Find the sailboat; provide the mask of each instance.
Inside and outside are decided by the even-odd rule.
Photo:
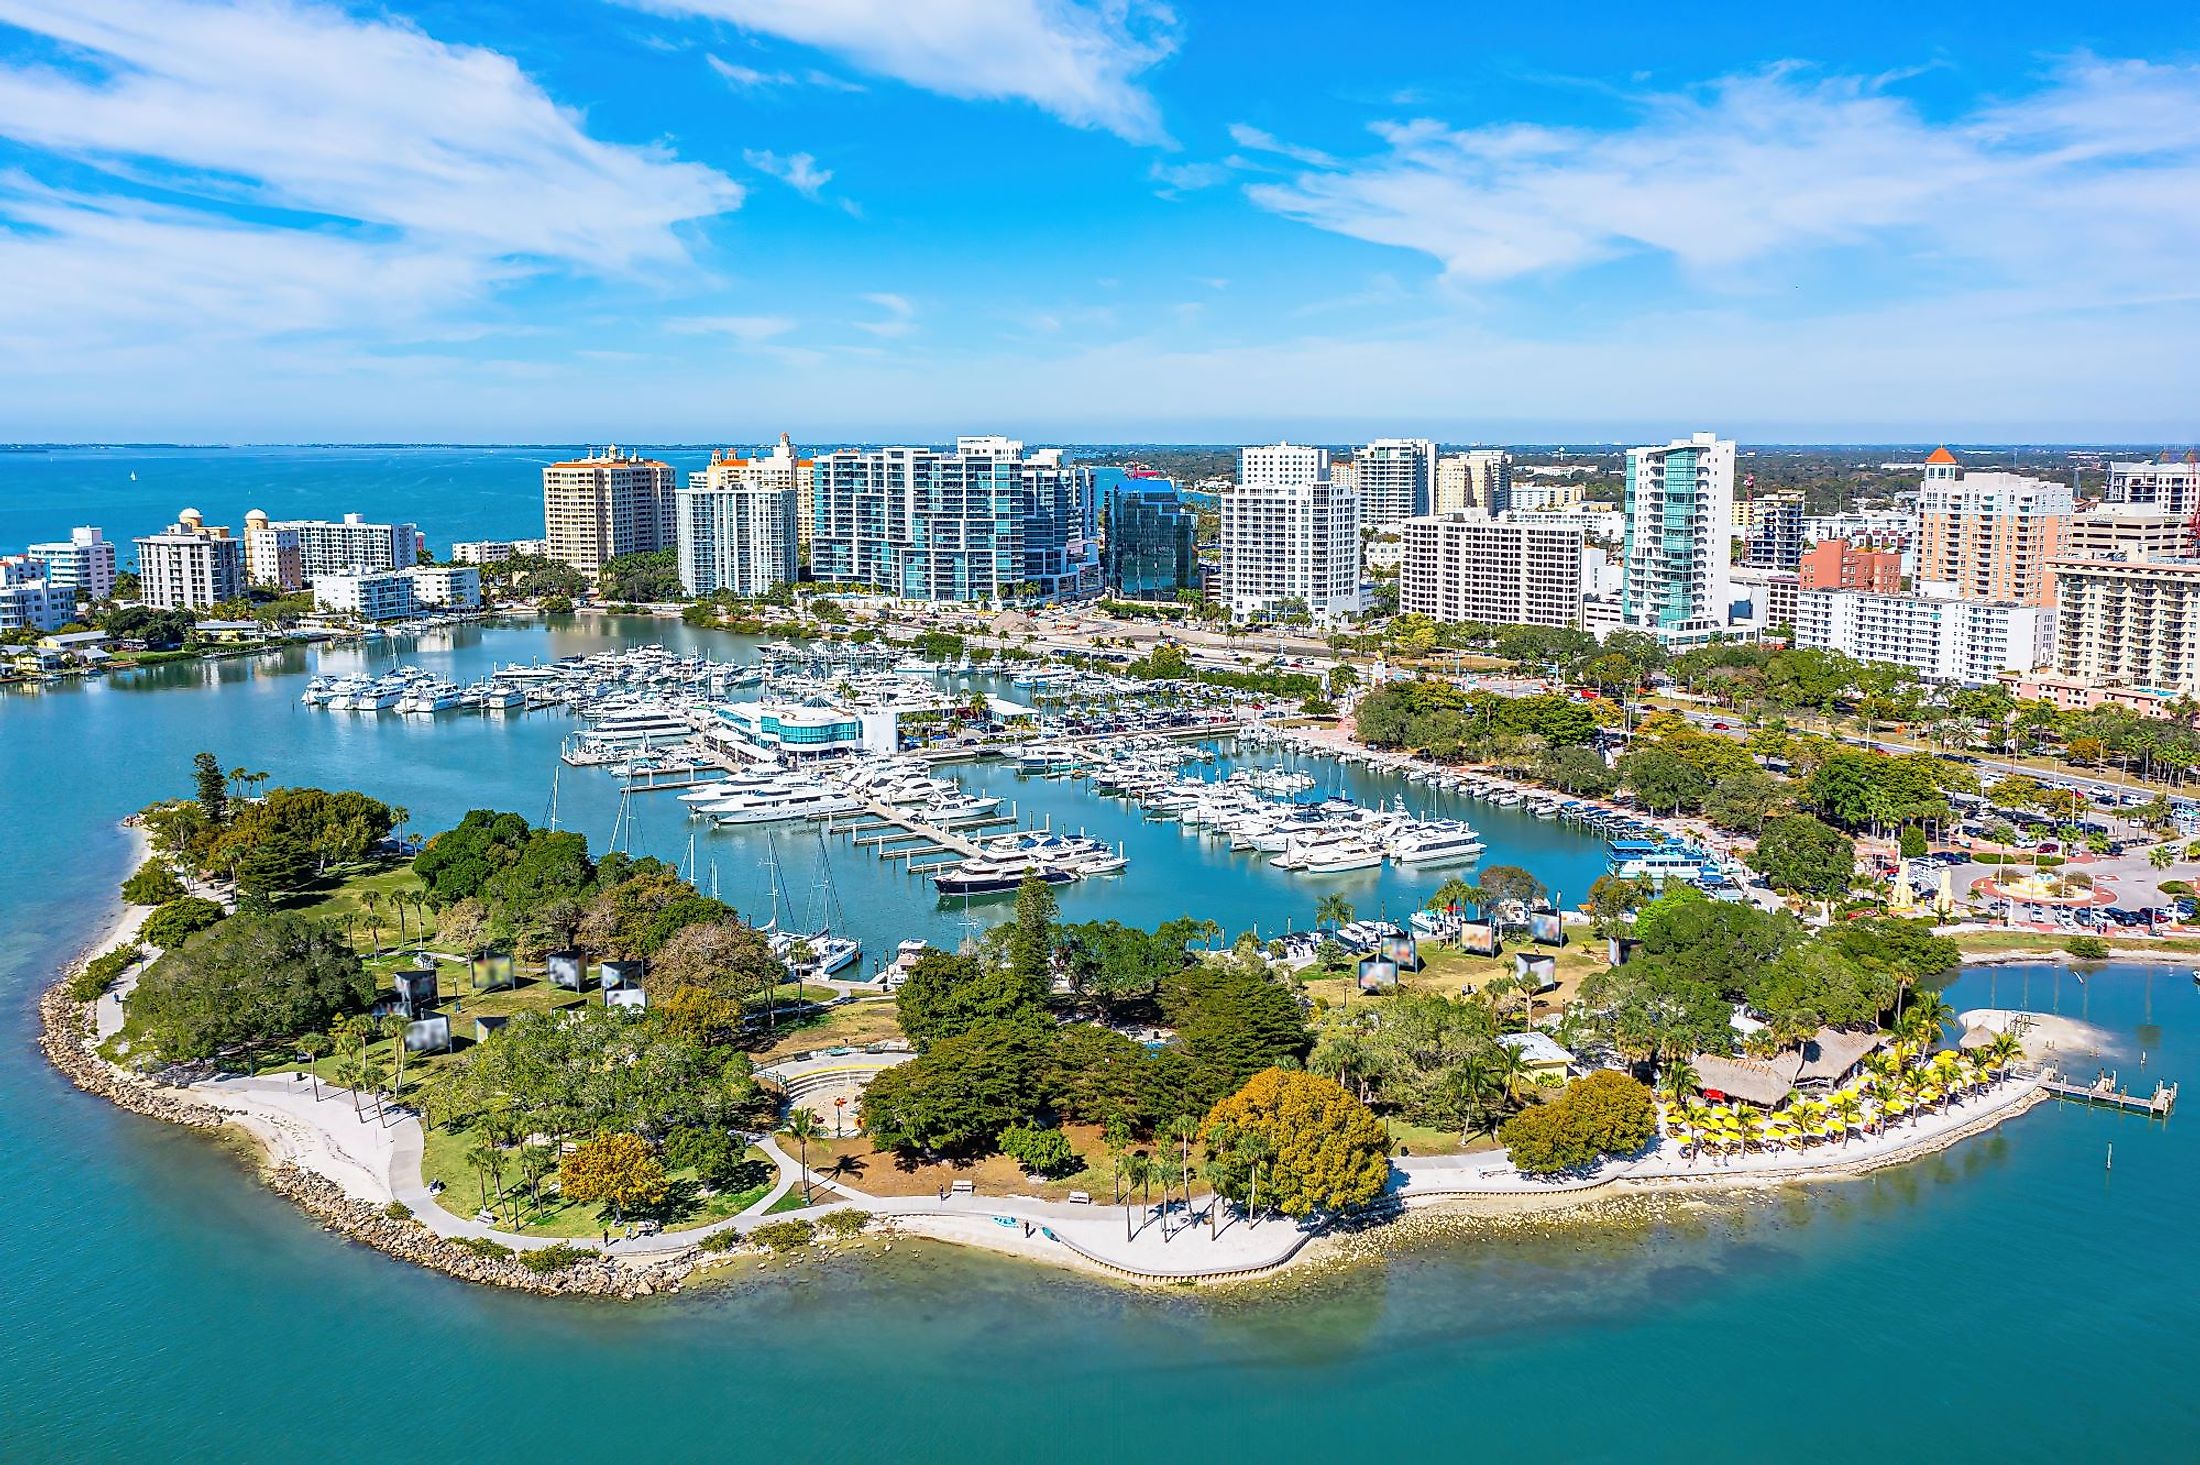
[[[788,963],[797,980],[831,975],[851,965],[861,956],[860,942],[851,937],[834,934],[833,927],[844,919],[832,879],[829,859],[821,828],[818,832],[818,875],[813,887],[809,924],[814,929],[807,934],[778,929],[783,901],[791,915],[792,901],[785,893],[775,835],[767,840],[767,865],[770,872],[772,911],[764,930],[775,954]],[[793,958],[797,949],[805,950],[805,959],[797,963]]]

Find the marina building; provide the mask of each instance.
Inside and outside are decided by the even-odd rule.
[[[1105,498],[1102,529],[1101,576],[1105,591],[1125,600],[1171,601],[1200,584],[1196,550],[1196,516],[1165,478],[1129,478],[1112,485]]]
[[[953,452],[913,447],[840,450],[815,459],[813,579],[836,586],[869,589],[915,601],[998,602],[1029,599],[1066,600],[1093,594],[1099,587],[1097,510],[1092,469],[1065,463],[1059,449],[1027,450],[1021,442],[998,436],[960,437]]]
[[[226,527],[206,526],[198,510],[187,507],[163,533],[135,538],[142,603],[160,610],[200,610],[239,598],[245,587],[243,544]]]
[[[415,583],[410,573],[394,570],[328,574],[315,578],[312,587],[316,609],[333,614],[356,616],[369,621],[405,620],[417,614]]]
[[[725,592],[741,596],[761,596],[779,585],[792,583],[799,577],[799,492],[789,475],[749,473],[750,460],[714,457],[710,468],[690,474],[689,484],[676,495],[677,558],[681,583],[690,595],[705,596]]]
[[[2158,459],[2109,463],[2103,497],[2106,503],[2149,507],[2187,521],[2200,511],[2200,454],[2189,451],[2179,458],[2165,452]]]
[[[1735,444],[1707,431],[1658,447],[1632,447],[1626,454],[1621,619],[1624,626],[1655,635],[1660,641],[1676,648],[1697,645],[1725,632],[1731,595],[1730,554]]]
[[[1955,456],[1941,446],[1927,460],[1918,504],[1917,579],[1948,584],[1963,599],[2041,605],[2053,603],[2047,562],[2062,550],[2074,509],[2069,486],[2000,470],[1963,472]]]
[[[1828,650],[1862,660],[1912,668],[1924,680],[1978,686],[1990,684],[2005,673],[2028,671],[2047,662],[2052,654],[2055,616],[2049,607],[2003,602],[1984,602],[1937,595],[1881,594],[1867,591],[1807,590],[1798,592],[1794,624],[1797,647]]]
[[[2120,561],[2058,558],[2051,564],[2057,615],[2053,663],[2058,672],[2092,686],[2150,689],[2200,697],[2200,560]]]
[[[665,462],[622,453],[615,445],[587,457],[548,465],[542,470],[546,556],[594,576],[610,559],[676,547],[675,470]]]
[[[1386,438],[1369,443],[1354,455],[1354,485],[1359,497],[1362,529],[1385,533],[1409,518],[1431,512],[1437,463],[1436,444],[1430,440]]]
[[[1582,616],[1585,539],[1580,527],[1510,522],[1463,514],[1418,516],[1402,524],[1403,554],[1399,569],[1399,610],[1443,621],[1500,625],[1521,624],[1579,627]]]
[[[468,610],[479,609],[482,603],[480,571],[473,567],[429,565],[412,567],[402,572],[411,580],[414,601],[421,609]]]
[[[72,528],[69,540],[28,545],[26,556],[43,567],[43,577],[54,586],[67,588],[85,602],[112,598],[117,571],[115,544],[105,539],[101,529],[90,525]]]
[[[1319,625],[1361,612],[1359,503],[1356,492],[1331,482],[1327,449],[1281,444],[1242,450],[1239,483],[1220,495],[1220,599],[1235,619],[1302,613]]]
[[[539,558],[547,556],[547,541],[540,539],[482,540],[453,542],[450,559],[459,564],[482,565],[497,563],[517,557]]]
[[[1815,543],[1801,555],[1796,568],[1800,590],[1865,590],[1882,594],[1899,593],[1902,587],[1902,557],[1899,551],[1858,547],[1846,538],[1829,538]]]
[[[723,732],[742,743],[795,759],[853,752],[892,756],[899,748],[899,711],[895,709],[852,709],[844,707],[758,701],[742,701],[716,705],[712,710]]]

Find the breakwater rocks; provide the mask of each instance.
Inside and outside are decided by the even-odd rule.
[[[270,1187],[319,1220],[333,1234],[464,1281],[544,1294],[625,1299],[638,1299],[679,1290],[697,1260],[693,1253],[681,1253],[637,1267],[592,1251],[563,1269],[541,1274],[513,1259],[480,1253],[436,1234],[414,1220],[393,1217],[383,1210],[349,1196],[333,1181],[286,1163],[267,1172]]]
[[[65,980],[47,989],[38,1003],[41,1021],[40,1046],[50,1063],[79,1088],[143,1116],[198,1129],[217,1129],[225,1122],[223,1115],[175,1090],[107,1063],[93,1048],[91,1006],[69,996]]]
[[[646,1265],[635,1265],[588,1250],[564,1269],[540,1273],[509,1257],[479,1252],[348,1195],[331,1180],[287,1163],[262,1171],[269,1187],[323,1223],[329,1232],[461,1280],[542,1294],[635,1300],[678,1290],[699,1259],[694,1251],[654,1258]],[[179,1090],[117,1068],[99,1056],[92,1044],[91,1006],[68,995],[65,978],[42,994],[40,1046],[50,1063],[79,1088],[144,1117],[206,1131],[222,1129],[229,1117]]]

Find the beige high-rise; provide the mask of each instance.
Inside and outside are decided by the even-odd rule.
[[[2052,605],[2054,589],[2047,562],[2063,548],[2073,514],[2073,496],[2067,485],[2008,472],[1962,472],[1957,459],[1943,446],[1928,458],[1919,500],[1919,531],[1916,578],[1929,594],[1936,585],[1949,587],[1945,593],[1963,600]]]
[[[547,465],[543,470],[546,556],[593,575],[607,562],[622,555],[676,548],[675,475],[672,466],[662,461],[623,454],[614,446],[586,458]]]

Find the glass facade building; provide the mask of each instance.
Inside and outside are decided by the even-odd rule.
[[[1102,578],[1108,593],[1127,600],[1168,601],[1197,586],[1196,515],[1180,499],[1173,484],[1164,479],[1128,479],[1112,487],[1106,498],[1102,556]]]
[[[812,570],[819,583],[876,590],[910,600],[968,601],[1063,600],[1091,594],[1098,588],[1097,519],[1092,469],[1063,463],[1058,449],[1026,451],[1020,442],[996,437],[960,438],[953,453],[906,447],[839,451],[814,461]]]

